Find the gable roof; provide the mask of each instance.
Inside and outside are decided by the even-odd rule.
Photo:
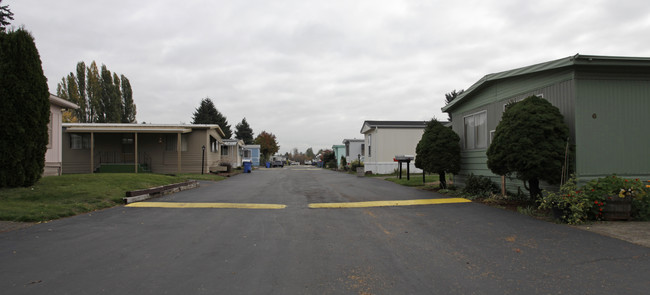
[[[576,54],[576,55],[546,62],[510,70],[486,75],[478,81],[472,85],[454,100],[442,108],[442,112],[448,112],[458,105],[467,97],[479,90],[490,85],[495,81],[507,78],[546,71],[570,67],[581,66],[615,66],[650,67],[650,58],[644,57],[597,56],[595,55],[584,55]]]
[[[360,133],[365,133],[371,129],[376,128],[425,128],[428,121],[372,121],[366,120],[362,126]]]

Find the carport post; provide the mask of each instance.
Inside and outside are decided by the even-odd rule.
[[[90,164],[91,174],[94,173],[94,132],[90,132]]]
[[[138,173],[138,134],[136,131],[134,134],[134,159],[135,173]]]
[[[177,173],[180,174],[181,172],[181,132],[177,133]]]

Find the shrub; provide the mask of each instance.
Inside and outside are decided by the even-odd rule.
[[[560,188],[559,192],[552,192],[544,191],[542,198],[540,200],[539,208],[542,209],[559,210],[561,213],[560,220],[570,224],[578,224],[587,220],[589,212],[591,211],[594,204],[590,200],[587,194],[576,186],[576,179],[573,174],[572,177],[564,184]],[[598,203],[598,207],[603,206]]]
[[[603,218],[603,213],[605,206],[612,198],[627,197],[631,198],[632,206],[631,217],[637,220],[650,220],[650,199],[642,181],[638,179],[633,180],[617,177],[616,175],[612,175],[590,181],[582,187],[577,187],[575,176],[572,176],[565,184],[561,186],[559,192],[544,192],[544,196],[540,201],[539,209],[546,209],[559,210],[561,213],[561,221],[571,224],[578,224],[588,220],[599,220]]]
[[[495,183],[488,177],[482,176],[475,176],[474,174],[470,174],[466,182],[465,188],[463,190],[464,193],[477,197],[482,198],[486,198],[493,194],[498,194],[500,190],[499,186]]]
[[[351,162],[350,167],[351,171],[356,172],[358,166],[359,167],[364,167],[364,163],[362,162],[357,161],[359,160],[355,160]]]

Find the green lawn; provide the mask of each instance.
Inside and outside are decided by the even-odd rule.
[[[218,181],[225,178],[214,175],[183,174],[176,176],[146,173],[108,173],[104,174],[72,174],[57,176],[44,177],[33,186],[24,188],[0,188],[0,220],[15,221],[46,221],[79,214],[96,210],[115,206],[121,203],[126,191],[142,189],[185,181],[189,179]]]

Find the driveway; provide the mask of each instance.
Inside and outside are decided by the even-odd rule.
[[[437,199],[443,196],[394,184],[386,181],[303,167],[287,167],[261,170],[236,176],[217,183],[204,182],[200,188],[152,200],[156,202],[173,203],[173,208],[161,208],[152,203],[150,207],[119,207],[51,222],[0,234],[0,289],[5,294],[371,294],[645,294],[650,287],[650,249],[612,238],[567,226],[548,223],[518,214],[473,203],[457,203],[383,207],[312,209],[309,204],[348,203],[352,202]],[[218,206],[194,208],[185,204],[234,204],[286,205],[278,209],[225,209]]]

